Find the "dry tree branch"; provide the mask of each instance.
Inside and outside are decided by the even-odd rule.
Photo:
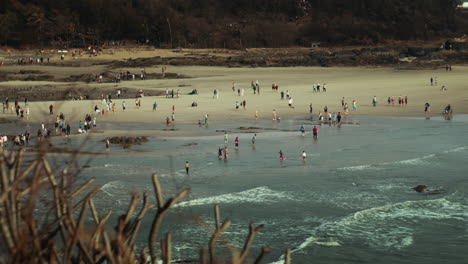
[[[164,216],[167,211],[174,205],[181,200],[187,195],[190,190],[188,187],[181,191],[176,197],[168,199],[165,204],[162,199],[163,196],[158,178],[156,174],[153,174],[152,178],[153,182],[153,185],[157,202],[157,212],[152,224],[149,238],[150,254],[152,264],[157,264],[156,245],[156,239]]]

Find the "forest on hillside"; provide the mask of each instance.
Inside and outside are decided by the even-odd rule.
[[[0,5],[0,45],[19,46],[47,46],[78,47],[90,44],[106,43],[125,40],[151,44],[157,47],[210,48],[228,48],[309,46],[313,42],[327,43],[329,45],[361,45],[374,44],[389,40],[429,40],[444,37],[460,36],[468,31],[468,15],[457,9],[458,0],[284,0],[104,0],[1,0]]]

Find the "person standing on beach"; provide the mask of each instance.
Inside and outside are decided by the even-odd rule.
[[[156,100],[153,104],[153,111],[156,111],[157,107],[157,105]]]
[[[172,112],[175,112],[175,105],[173,105],[172,108]]]
[[[302,157],[303,161],[305,161],[307,156],[306,152],[304,150],[302,153]]]
[[[309,111],[312,115],[313,111],[313,107],[312,103],[310,103],[309,107]]]
[[[52,104],[49,106],[49,114],[52,115],[53,115],[53,108],[54,108]]]
[[[433,77],[431,77],[430,80],[430,85],[433,86]]]
[[[232,81],[232,90],[234,93],[235,89],[235,83],[236,82]]]
[[[257,109],[255,112],[255,120],[257,120],[259,116],[259,113]]]
[[[251,140],[253,146],[254,145],[255,145],[256,138],[256,134],[255,133]]]
[[[377,99],[375,95],[372,100],[372,103],[374,107],[376,107]]]
[[[205,120],[204,118],[205,125],[208,125],[208,114],[205,114]]]
[[[235,147],[238,148],[239,146],[239,139],[240,138],[236,137],[234,143],[235,141]]]
[[[277,120],[277,114],[275,110],[273,110],[272,113],[272,120],[275,121]]]
[[[224,144],[228,144],[228,136],[227,132],[225,132],[224,137]]]
[[[186,160],[185,167],[186,173],[188,176],[189,173],[190,163],[187,161]]]
[[[424,110],[427,116],[427,112],[430,111],[430,105],[427,101],[425,104],[425,109]]]
[[[124,113],[126,109],[126,104],[124,100],[122,103],[122,108]]]
[[[279,152],[279,159],[280,161],[284,160],[284,154],[281,149]]]
[[[242,103],[243,109],[246,110],[246,100],[244,99]]]
[[[302,135],[304,138],[305,134],[305,129],[304,124],[301,124],[300,129],[301,133],[301,137]]]
[[[165,92],[166,98],[169,98],[169,91],[167,87]]]
[[[284,93],[285,95],[284,91],[282,91],[280,92],[281,100],[284,100]]]

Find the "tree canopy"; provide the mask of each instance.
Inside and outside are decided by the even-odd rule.
[[[153,46],[164,47],[222,48],[307,46],[314,41],[326,42],[332,44],[374,44],[388,39],[403,40],[428,40],[439,37],[448,37],[465,33],[468,25],[467,15],[457,10],[458,0],[329,0],[325,1],[311,0],[238,0],[234,1],[220,0],[5,0],[0,2],[0,45],[46,45],[81,46],[91,43],[100,43],[108,41],[133,40],[144,42],[149,41]]]

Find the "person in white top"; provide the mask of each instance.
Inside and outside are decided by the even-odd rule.
[[[302,159],[305,160],[307,155],[305,151],[303,151],[302,154]]]

